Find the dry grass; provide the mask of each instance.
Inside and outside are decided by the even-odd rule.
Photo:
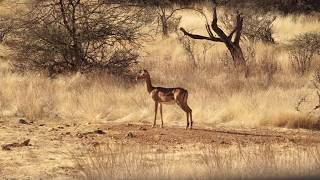
[[[215,44],[206,54],[205,63],[203,59],[203,42],[195,40],[195,49],[194,53],[198,64],[198,68],[194,68],[187,58],[180,44],[173,34],[171,38],[164,40],[157,38],[152,42],[146,42],[140,64],[138,68],[144,68],[150,71],[154,85],[167,86],[179,86],[184,87],[190,91],[189,101],[194,113],[195,126],[208,125],[212,126],[217,125],[255,127],[263,125],[295,128],[300,127],[315,128],[318,123],[318,112],[308,113],[317,103],[315,90],[311,82],[313,74],[308,74],[302,77],[296,76],[292,70],[289,62],[288,53],[283,46],[282,42],[276,45],[266,45],[261,43],[251,44],[243,41],[243,47],[249,47],[255,49],[255,56],[249,63],[253,74],[247,79],[234,71],[230,58],[223,44]],[[141,82],[128,84],[124,81],[105,74],[91,75],[78,74],[67,76],[60,76],[54,79],[49,79],[44,75],[32,73],[18,74],[10,72],[10,52],[1,46],[0,93],[0,116],[24,116],[33,120],[41,119],[71,118],[105,122],[110,121],[151,121],[153,117],[153,102],[147,95],[145,84]],[[293,36],[297,31],[302,32],[317,30],[319,22],[314,20],[306,21],[304,17],[289,17],[278,17],[275,27],[276,36],[286,39],[284,34]],[[166,125],[184,124],[184,113],[176,106],[164,106],[164,117]],[[186,12],[183,17],[181,26],[203,28],[203,18],[196,16],[190,12]],[[308,101],[302,105],[302,112],[298,112],[295,108],[299,98],[306,95]],[[286,23],[285,29],[295,29],[290,34],[278,25]],[[274,72],[269,65],[276,64],[277,68]],[[195,18],[199,20],[192,24],[190,20]],[[299,29],[296,24],[303,24]]]
[[[243,42],[243,47],[249,47],[255,49],[255,56],[249,61],[251,73],[248,79],[235,71],[224,45],[216,43],[206,54],[206,62],[203,61],[203,42],[199,41],[195,42],[195,55],[198,67],[194,68],[191,62],[188,62],[186,55],[173,34],[171,38],[165,40],[158,38],[145,44],[138,69],[143,68],[149,70],[154,86],[183,87],[189,90],[189,104],[193,110],[194,126],[221,126],[254,127],[265,126],[278,127],[319,129],[319,111],[310,111],[318,102],[316,91],[311,81],[313,77],[312,72],[301,77],[295,74],[291,69],[288,53],[284,47],[286,42],[300,32],[320,31],[320,22],[313,18],[288,16],[277,18],[274,26],[275,38],[278,44],[274,45],[268,45],[260,43],[250,44]],[[320,154],[319,147],[285,147],[278,145],[273,145],[216,147],[201,146],[197,149],[188,149],[183,153],[167,153],[155,152],[145,147],[119,146],[111,145],[81,152],[74,157],[82,173],[82,179],[138,179],[142,177],[149,179],[222,179],[238,177],[245,178],[267,176],[290,176],[319,175],[320,161]],[[153,102],[147,93],[144,82],[129,83],[106,74],[75,74],[67,76],[61,76],[51,79],[42,74],[32,73],[18,74],[10,71],[10,52],[6,47],[0,46],[0,117],[8,116],[23,117],[36,121],[40,119],[52,120],[63,119],[81,119],[87,122],[101,122],[105,123],[109,121],[124,122],[153,121]],[[176,106],[164,106],[164,120],[166,126],[179,125],[185,125],[185,114]],[[181,24],[194,32],[202,32],[205,19],[185,11]],[[296,110],[297,102],[306,95],[306,102],[301,105],[300,112]],[[319,55],[315,60],[312,67],[319,67]],[[277,69],[273,70],[270,65],[276,65]]]
[[[286,147],[275,145],[271,145],[249,146],[245,147],[241,146],[232,146],[227,148],[222,146],[215,147],[199,145],[198,149],[186,148],[183,153],[167,153],[152,151],[147,147],[131,147],[120,145],[108,145],[84,151],[79,154],[75,154],[74,159],[81,172],[81,178],[86,180],[101,179],[224,179],[237,178],[235,179],[257,178],[313,176],[319,175],[320,161],[320,154],[319,147]]]

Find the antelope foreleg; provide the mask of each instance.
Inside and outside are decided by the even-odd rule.
[[[155,102],[155,111],[154,122],[152,127],[153,129],[156,125],[157,112],[158,106],[158,102]]]

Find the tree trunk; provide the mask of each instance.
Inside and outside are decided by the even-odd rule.
[[[235,67],[242,66],[240,65],[245,65],[246,63],[242,50],[240,47],[232,45],[227,45],[227,47],[232,57]]]
[[[162,33],[163,38],[167,38],[169,35],[168,23],[166,17],[164,13],[160,18],[161,18]]]
[[[213,4],[212,3],[213,12],[212,10],[213,16],[212,21],[210,26],[207,21],[206,28],[207,32],[209,36],[206,36],[194,34],[187,32],[184,28],[180,28],[181,31],[186,35],[194,39],[207,40],[215,42],[223,42],[226,46],[232,56],[235,67],[239,69],[240,70],[245,70],[245,74],[247,77],[248,70],[246,66],[246,62],[241,48],[240,45],[241,31],[242,33],[243,18],[239,13],[237,14],[236,19],[235,28],[229,33],[228,34],[223,31],[218,25],[217,13],[215,0],[212,0]],[[213,31],[217,36],[218,34],[218,37],[214,36]]]

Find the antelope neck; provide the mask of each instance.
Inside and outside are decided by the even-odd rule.
[[[148,93],[150,93],[154,88],[152,85],[150,76],[147,76],[146,80],[147,88]]]

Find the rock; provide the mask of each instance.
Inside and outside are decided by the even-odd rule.
[[[85,136],[83,134],[79,133],[77,133],[76,136],[80,138],[83,138]]]
[[[223,140],[218,143],[220,144],[231,145],[233,143],[229,142]]]
[[[49,127],[48,132],[57,131],[59,130],[54,128],[50,128]]]
[[[161,149],[158,148],[153,150],[158,153],[162,153],[165,152]]]
[[[127,133],[126,138],[134,138],[134,136],[132,132],[128,132],[128,135]]]
[[[17,121],[21,124],[24,124],[29,125],[29,123],[24,119],[19,119],[19,121]]]
[[[39,126],[45,126],[45,124],[39,124]]]
[[[5,144],[1,146],[2,148],[2,150],[11,150],[11,148],[16,147],[30,146],[29,142],[30,144],[30,139],[28,139],[26,140],[21,143],[15,143]]]
[[[23,146],[28,146],[30,142],[30,139],[28,139],[26,140],[19,145]]]
[[[145,130],[148,130],[144,127],[140,127],[139,130],[147,131]]]
[[[99,130],[95,130],[94,133],[99,134],[105,134],[105,132],[101,130],[97,129]]]
[[[95,147],[99,146],[101,144],[98,142],[92,142],[92,146]]]
[[[160,135],[156,135],[153,137],[154,141],[159,141],[161,139]]]

